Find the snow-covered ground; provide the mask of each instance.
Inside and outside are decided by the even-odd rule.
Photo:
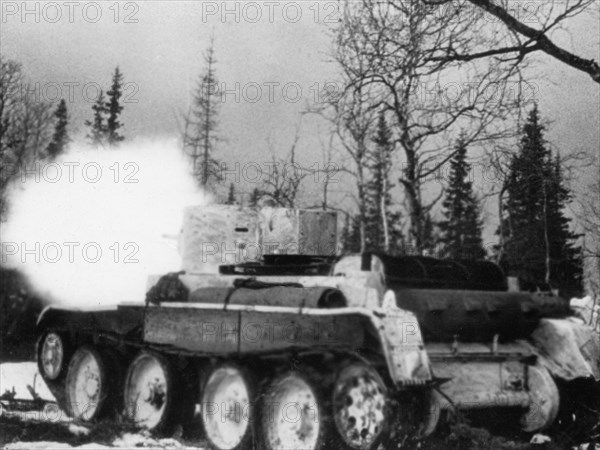
[[[23,402],[35,400],[32,391],[47,404],[40,410],[33,410],[34,406],[32,402],[32,410],[14,410],[8,400],[1,400],[0,415],[4,419],[17,418],[25,423],[32,423],[51,422],[53,426],[62,427],[63,436],[65,428],[73,437],[87,436],[91,433],[90,428],[73,423],[64,412],[60,411],[55,404],[55,399],[38,372],[35,362],[22,362],[18,363],[0,363],[0,394],[14,391],[14,399]],[[1,449],[12,450],[54,450],[75,448],[92,450],[113,448],[128,449],[146,448],[159,449],[179,449],[200,450],[204,448],[186,446],[174,439],[156,439],[146,432],[138,433],[124,433],[116,435],[109,446],[93,442],[75,446],[65,442],[47,441],[23,441],[6,443]],[[0,424],[0,438],[8,427],[4,424]]]
[[[15,398],[18,400],[33,400],[33,396],[27,386],[32,387],[39,397],[43,400],[54,403],[55,399],[38,372],[36,363],[32,362],[21,362],[19,363],[4,363],[0,364],[0,395],[8,391],[15,390],[16,394]]]
[[[116,438],[110,446],[94,443],[90,443],[77,446],[72,446],[66,443],[46,441],[30,442],[17,442],[8,444],[3,447],[3,450],[38,450],[81,449],[94,450],[99,449],[140,449],[138,448],[153,449],[204,450],[202,447],[195,447],[185,446],[174,439],[154,439],[148,436],[142,434],[132,433],[125,433],[123,436]]]

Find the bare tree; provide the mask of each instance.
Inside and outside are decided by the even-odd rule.
[[[332,200],[330,195],[337,193],[333,186],[342,182],[339,175],[349,172],[345,163],[341,160],[338,147],[335,142],[337,137],[333,129],[323,130],[318,126],[319,131],[315,134],[319,137],[319,143],[321,154],[321,161],[316,163],[305,169],[312,178],[316,187],[315,191],[306,192],[306,195],[316,200],[307,204],[307,208],[321,209],[326,210],[339,210],[337,203],[338,199]]]
[[[312,172],[318,182],[322,183],[322,201],[320,206],[324,211],[330,208],[329,194],[330,190],[330,185],[335,182],[339,182],[337,177],[343,168],[334,161],[335,149],[333,142],[334,138],[334,134],[330,133],[327,142],[328,143],[320,142],[322,155],[322,167],[315,171]]]
[[[501,138],[506,135],[508,127],[504,125],[517,104],[513,89],[519,81],[519,66],[513,62],[495,58],[475,62],[459,61],[453,57],[456,52],[471,52],[493,47],[498,39],[492,30],[478,28],[480,12],[467,14],[465,3],[455,4],[455,8],[446,10],[441,14],[422,2],[410,2],[362,0],[358,2],[347,2],[343,21],[337,30],[334,56],[343,73],[341,95],[330,104],[335,116],[348,101],[363,114],[381,110],[388,112],[396,148],[401,150],[403,159],[399,181],[407,201],[409,221],[409,236],[417,252],[422,252],[427,214],[440,196],[428,202],[423,195],[423,184],[440,170],[455,153],[451,143],[461,130],[465,130],[465,145]],[[351,135],[358,133],[358,128],[346,121],[342,123]],[[357,146],[357,156],[362,156],[361,147]],[[357,143],[364,136],[358,135]]]
[[[23,82],[23,76],[20,65],[14,61],[4,59],[0,54],[0,155],[4,156],[6,151],[15,147],[19,140],[16,126],[17,116],[16,112],[20,109],[19,97]]]
[[[50,137],[53,123],[51,105],[43,100],[24,77],[20,64],[14,61],[5,59],[0,56],[0,190],[1,212],[5,211],[5,198],[6,190],[11,181],[26,168],[45,156],[44,151],[48,144]]]
[[[448,42],[448,47],[453,53],[452,57],[457,60],[470,61],[477,59],[500,56],[520,62],[526,55],[536,52],[542,52],[576,69],[589,75],[595,83],[600,83],[600,65],[594,60],[581,57],[557,45],[552,39],[552,32],[558,29],[574,17],[598,7],[597,0],[548,0],[544,2],[530,2],[522,5],[511,0],[468,0],[471,4],[495,17],[505,25],[505,37],[500,44],[481,51],[464,51],[453,48],[453,42]],[[422,0],[431,5],[449,4],[457,0]],[[517,10],[518,14],[510,13],[515,7],[523,10]],[[536,27],[529,25],[536,21]],[[520,20],[519,15],[525,19]]]
[[[272,140],[268,137],[267,144],[273,160],[267,165],[269,168],[269,173],[267,177],[263,182],[263,187],[259,190],[261,198],[265,198],[269,199],[277,206],[289,208],[295,208],[301,185],[304,179],[308,176],[308,172],[300,164],[297,159],[297,146],[300,139],[300,126],[297,126],[292,143],[287,153],[283,158],[277,156]]]
[[[312,106],[311,112],[316,113],[328,120],[332,127],[332,135],[336,137],[336,142],[349,157],[352,167],[340,167],[339,172],[346,172],[355,179],[356,187],[356,195],[354,199],[358,209],[358,220],[360,235],[360,246],[361,252],[366,251],[366,186],[367,182],[366,165],[371,136],[377,117],[377,109],[369,103],[368,91],[359,85],[341,95],[340,88],[337,84],[328,84],[320,95],[319,102]],[[354,60],[357,66],[340,64],[341,74],[340,86],[348,86],[352,84],[357,71],[368,70],[361,65],[362,61]],[[339,60],[344,48],[337,35],[336,40],[335,57]],[[353,41],[353,51],[358,52],[360,43]]]

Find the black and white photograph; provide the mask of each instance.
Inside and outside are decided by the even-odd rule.
[[[72,1],[0,0],[0,448],[5,450],[114,449],[259,450],[600,450],[600,0],[76,0]]]

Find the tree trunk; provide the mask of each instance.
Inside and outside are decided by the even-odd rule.
[[[404,188],[404,191],[408,201],[408,210],[410,222],[409,229],[409,234],[412,238],[412,243],[415,251],[418,255],[422,255],[423,251],[423,226],[422,207],[418,192],[418,180],[403,179],[399,179]]]
[[[385,252],[389,252],[390,244],[390,240],[387,214],[386,207],[387,180],[387,177],[383,177],[382,184],[382,192],[380,198],[380,209],[384,235],[384,248]]]
[[[366,245],[365,206],[365,198],[364,179],[364,175],[362,165],[358,164],[357,170],[358,188],[359,210],[360,248],[360,254],[364,253],[366,250]]]
[[[503,183],[503,185],[499,193],[498,200],[499,227],[500,228],[499,245],[499,250],[496,263],[500,263],[503,257],[505,250],[505,233],[503,217],[504,217],[503,196],[507,187]]]
[[[550,247],[548,227],[547,206],[547,194],[546,181],[542,179],[543,199],[543,220],[544,234],[545,256],[545,282],[549,287],[550,283]]]

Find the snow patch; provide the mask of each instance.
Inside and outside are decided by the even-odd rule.
[[[90,431],[88,428],[81,426],[73,424],[69,424],[68,429],[71,433],[77,436],[85,436],[89,435]]]
[[[580,318],[587,324],[594,326],[600,316],[600,300],[595,301],[590,295],[583,298],[572,298],[570,301],[570,306],[576,315]]]
[[[69,449],[73,448],[71,445],[64,443],[44,441],[38,442],[19,442],[7,444],[3,449],[6,450],[50,450]],[[102,446],[94,447],[95,448],[102,448]]]
[[[126,448],[135,448],[137,447],[163,449],[185,449],[189,450],[196,449],[196,447],[186,447],[176,440],[171,438],[157,439],[152,438],[148,433],[141,432],[143,433],[126,433],[111,444],[115,447]],[[198,450],[202,450],[201,448],[197,448]]]
[[[43,401],[56,402],[54,397],[38,372],[37,364],[33,362],[21,362],[19,363],[4,363],[0,364],[0,386],[2,391],[0,395],[6,391],[10,391],[14,388],[16,395],[15,400],[33,400],[31,393],[27,386],[30,385]]]

